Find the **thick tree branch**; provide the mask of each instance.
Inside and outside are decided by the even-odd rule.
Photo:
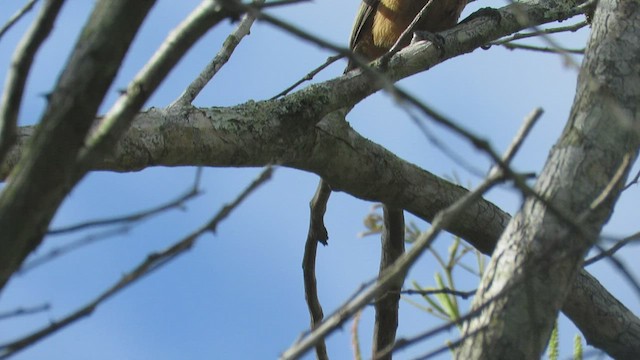
[[[16,130],[18,119],[19,110],[22,103],[23,94],[28,75],[36,53],[49,34],[64,2],[63,0],[47,0],[29,30],[24,36],[17,48],[12,58],[11,67],[6,80],[4,88],[0,97],[0,163],[2,162],[6,154],[14,144],[16,137]],[[32,0],[23,10],[30,9],[34,2]],[[0,38],[2,33],[0,29]]]
[[[337,79],[310,87],[281,99],[258,103],[252,102],[232,108],[195,109],[187,108],[174,112],[153,109],[139,115],[133,126],[119,143],[114,154],[96,164],[95,169],[118,171],[133,171],[156,165],[175,166],[197,165],[218,166],[258,166],[270,163],[278,163],[316,173],[329,181],[332,186],[364,199],[379,201],[405,209],[431,222],[437,212],[468,192],[464,189],[450,184],[396,157],[380,147],[361,137],[346,125],[338,126],[329,118],[314,127],[327,113],[357,102],[383,86],[357,70]],[[562,2],[562,8],[547,8],[534,4],[511,5],[501,10],[502,20],[498,25],[492,19],[478,18],[445,33],[445,58],[472,51],[483,44],[527,27],[517,16],[523,14],[532,23],[543,23],[567,18],[576,13],[569,2]],[[478,200],[464,211],[448,229],[464,238],[485,253],[490,253],[509,219],[508,215],[486,201]],[[400,52],[389,61],[387,72],[391,82],[433,66],[444,60],[432,46],[418,43]],[[34,132],[34,127],[19,128],[19,145],[10,155],[8,160],[0,166],[0,177],[4,179],[17,162],[26,142]],[[576,310],[590,319],[595,311],[607,313],[611,310],[592,303]],[[599,290],[589,279],[579,279],[573,288],[580,286],[592,289],[608,299],[615,299],[603,289]],[[626,323],[638,324],[638,320],[626,309],[622,309]],[[353,172],[354,164],[364,172]],[[578,296],[574,290],[569,296]]]
[[[96,124],[93,132],[89,134],[96,112],[110,85],[132,40],[146,15],[155,1],[149,0],[136,2],[134,7],[129,1],[114,0],[98,2],[53,93],[40,125],[27,151],[11,174],[9,183],[0,195],[0,228],[7,230],[0,233],[0,289],[4,287],[12,273],[16,271],[26,256],[39,245],[51,219],[65,196],[90,168],[95,160],[101,158],[119,139],[141,107],[180,59],[202,35],[231,13],[217,2],[203,1],[175,31],[171,33],[103,119]]]
[[[498,243],[474,301],[474,307],[486,307],[481,316],[470,321],[465,328],[466,338],[457,354],[459,359],[538,358],[543,351],[560,307],[573,305],[574,281],[587,251],[593,246],[602,227],[609,218],[640,145],[638,110],[640,99],[640,58],[638,39],[640,32],[640,6],[637,1],[600,1],[596,10],[587,53],[580,72],[577,92],[567,126],[551,153],[536,185],[536,192],[543,194],[543,199],[530,197],[509,224]],[[637,336],[628,336],[623,329],[629,330],[629,317],[625,316],[608,330],[615,330],[614,344],[623,348],[608,347],[606,351],[617,358],[634,358],[639,354]],[[562,209],[563,213],[572,214],[582,226],[577,228],[560,217],[552,208]],[[628,313],[627,309],[611,301],[616,310],[608,310],[607,314]],[[583,325],[582,318],[568,310],[577,325]],[[591,318],[603,320],[601,316],[595,315]],[[498,294],[506,295],[495,301]],[[588,281],[581,273],[579,279]]]
[[[75,158],[84,144],[84,138],[94,120],[98,107],[112,82],[129,47],[143,20],[155,1],[147,0],[132,3],[125,0],[102,1],[97,3],[81,34],[73,52],[50,97],[40,125],[19,165],[13,171],[9,182],[0,195],[0,289],[2,289],[10,277],[30,251],[36,248],[57,208],[78,177]]]
[[[156,109],[140,114],[122,140],[113,156],[96,165],[98,169],[116,171],[136,171],[149,166],[183,166],[192,165],[215,166],[257,166],[270,163],[279,163],[316,173],[326,179],[336,188],[361,198],[378,202],[391,203],[431,222],[437,212],[465,194],[467,190],[452,184],[398,158],[383,148],[360,136],[338,117],[334,122],[328,118],[311,131],[299,136],[279,136],[260,131],[248,122],[241,121],[242,111],[225,112],[220,109],[192,109],[183,115],[188,119]],[[460,236],[485,253],[490,254],[510,217],[491,203],[480,200],[468,208],[446,229]],[[575,299],[572,306],[581,306],[571,312],[585,318],[593,318],[599,313],[606,314],[614,310],[626,315],[616,318],[622,326],[636,329],[629,324],[640,324],[639,320],[625,308],[610,309],[602,304],[618,302],[590,277],[582,277],[573,285],[574,289],[587,288],[608,300],[596,303],[583,299]],[[30,127],[20,128],[21,141],[25,141],[34,130]],[[570,300],[580,296],[578,291],[570,291]],[[612,343],[618,334],[605,334]]]

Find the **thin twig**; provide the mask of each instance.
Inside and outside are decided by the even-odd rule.
[[[500,39],[489,43],[491,45],[500,45],[511,42],[515,40],[518,40],[546,35],[563,32],[574,32],[588,25],[587,21],[582,21],[575,24],[566,26],[552,28],[542,29],[526,33],[517,33]]]
[[[243,38],[249,35],[251,27],[256,19],[254,14],[245,13],[242,17],[241,21],[224,42],[221,49],[211,61],[192,82],[184,91],[168,108],[174,108],[191,104],[198,95],[218,72],[228,61],[235,50]],[[263,4],[265,0],[254,0],[253,5],[258,6]]]
[[[155,207],[138,212],[122,216],[107,219],[93,220],[77,224],[54,229],[48,231],[46,235],[59,235],[95,227],[107,226],[140,221],[153,216],[175,208],[184,208],[184,203],[202,194],[201,193],[200,186],[201,168],[198,168],[194,183],[185,193],[166,203]]]
[[[397,275],[406,273],[421,254],[428,248],[439,233],[465,208],[506,177],[517,182],[518,175],[509,168],[509,160],[513,158],[513,154],[508,154],[503,157],[498,156],[485,140],[479,138],[462,128],[397,87],[393,85],[394,93],[440,123],[469,139],[473,144],[487,152],[501,168],[500,172],[494,172],[483,181],[475,190],[471,191],[437,214],[433,219],[431,228],[420,235],[414,243],[411,249],[402,256],[380,277],[374,285],[367,288],[355,298],[341,307],[333,314],[324,320],[322,324],[294,344],[282,354],[281,359],[297,359],[311,347],[321,341],[351,316],[369,303],[377,296],[388,288]],[[514,140],[517,143],[521,142],[527,131],[519,131]],[[533,122],[539,117],[528,117]],[[519,147],[515,145],[510,147],[515,150]]]
[[[191,248],[202,235],[208,232],[214,232],[219,223],[227,217],[237,206],[260,186],[270,179],[274,169],[270,166],[265,168],[261,173],[243,192],[239,194],[233,202],[222,207],[214,217],[206,224],[186,237],[160,252],[149,254],[146,259],[92,301],[63,318],[27,336],[0,346],[0,359],[5,359],[30,346],[50,335],[93,313],[97,307],[113,296],[150,273],[162,267]]]
[[[250,6],[254,7],[258,9],[268,9],[268,8],[284,6],[289,5],[302,3],[307,2],[311,2],[311,0],[274,0],[266,3],[265,4],[263,0],[259,3],[254,2]]]
[[[65,0],[46,0],[28,31],[23,36],[13,55],[10,70],[7,76],[0,100],[0,164],[17,139],[16,130],[20,108],[28,75],[37,52],[48,36]],[[16,20],[34,4],[33,0],[23,8],[24,12],[15,15]]]
[[[13,310],[0,313],[0,320],[3,320],[14,317],[29,315],[47,311],[51,308],[50,304],[46,303],[41,305],[30,307],[22,307]]]
[[[333,314],[324,320],[322,324],[294,344],[282,354],[281,359],[297,359],[336,329],[359,310],[366,306],[389,286],[398,274],[406,273],[419,257],[426,250],[441,231],[449,225],[457,215],[480,197],[497,183],[498,179],[492,178],[484,181],[477,189],[466,194],[451,205],[436,215],[429,230],[422,233],[414,243],[411,249],[401,257],[378,279],[374,285],[368,287],[354,298],[340,308]]]
[[[270,100],[276,99],[287,94],[306,81],[310,81],[320,72],[336,61],[345,57],[342,55],[334,55],[336,56],[331,56],[321,65],[310,72],[302,78],[287,88],[271,98]]]
[[[24,15],[30,11],[38,0],[30,0],[10,18],[8,20],[0,29],[0,40],[4,36],[6,32],[21,19]]]
[[[70,242],[68,244],[51,249],[47,253],[25,261],[16,273],[18,275],[23,275],[64,255],[66,255],[74,251],[92,244],[121,235],[128,233],[132,229],[132,225],[125,225],[121,227],[91,234]]]
[[[429,0],[422,8],[417,14],[412,21],[407,27],[401,34],[393,45],[386,54],[381,57],[381,63],[386,64],[390,58],[402,49],[403,47],[402,45],[411,34],[412,34],[415,27],[420,20],[425,14],[432,6],[433,0]]]
[[[326,206],[331,193],[331,189],[327,182],[321,179],[315,194],[310,202],[310,214],[309,227],[302,264],[304,281],[305,297],[310,315],[310,328],[314,329],[321,323],[324,316],[322,307],[319,301],[315,271],[317,249],[318,243],[327,244],[328,236],[324,223],[323,218],[326,211]],[[317,359],[321,360],[328,359],[325,340],[316,343],[316,353]]]
[[[535,124],[543,114],[543,109],[538,107],[534,109],[531,113],[526,116],[524,121],[520,127],[514,139],[509,146],[505,152],[504,159],[506,163],[510,163],[526,138]],[[495,171],[500,172],[500,167],[495,166],[489,171],[491,172]]]
[[[281,29],[290,34],[319,46],[323,48],[331,50],[337,54],[345,57],[368,73],[372,73],[373,71],[368,65],[367,60],[355,54],[349,49],[343,46],[338,46],[311,33],[305,31],[291,24],[249,6],[238,3],[237,6],[244,11],[251,13],[259,19],[269,23],[274,26]]]
[[[208,30],[214,27],[227,17],[233,17],[238,15],[234,10],[221,5],[216,1],[203,1],[170,33],[145,65],[130,82],[125,92],[120,96],[85,142],[86,146],[78,157],[78,162],[84,171],[90,169],[93,162],[109,150],[128,128],[135,114],[157,88],[170,71],[188,51],[198,39],[205,35]]]
[[[639,182],[640,178],[640,170],[639,170],[630,182],[626,184],[624,188],[623,187],[623,191],[625,191],[633,185],[637,184]]]
[[[596,255],[586,260],[583,265],[584,267],[588,266],[605,258],[612,256],[619,250],[629,243],[640,239],[640,232],[637,232],[632,235],[618,241],[615,245],[608,249],[603,251]]]
[[[186,202],[201,194],[199,187],[202,169],[198,167],[195,177],[194,183],[189,190],[177,198],[163,205],[150,209],[129,215],[115,218],[91,221],[55,230],[49,232],[49,235],[56,235],[85,229],[97,226],[108,226],[122,224],[120,227],[95,234],[91,234],[62,246],[54,248],[45,254],[24,263],[17,274],[23,275],[27,272],[47,263],[59,257],[86,246],[97,242],[103,240],[127,233],[131,230],[134,225],[139,225],[145,220],[154,216],[165,212],[174,208],[183,209]]]
[[[461,325],[477,316],[487,307],[493,302],[509,293],[507,289],[511,289],[513,285],[504,289],[494,297],[482,304],[477,308],[470,311],[466,314],[454,320],[448,321],[444,324],[437,326],[436,327],[409,338],[403,338],[399,339],[392,345],[382,350],[378,356],[374,357],[374,360],[378,360],[381,356],[385,356],[394,352],[410,346],[448,330]],[[463,340],[483,330],[485,328],[481,328],[465,336],[460,340]],[[438,354],[442,352],[442,348],[437,349],[429,354]],[[447,349],[449,345],[445,345],[443,349]]]
[[[403,290],[399,293],[409,295],[423,295],[421,296],[436,294],[447,294],[457,296],[462,298],[467,299],[475,294],[476,290],[468,291],[460,291],[452,289],[446,288],[439,289],[423,289],[419,290],[411,289]]]
[[[483,326],[461,337],[455,341],[448,343],[437,348],[433,350],[426,354],[425,354],[413,359],[416,360],[427,360],[435,357],[441,354],[446,352],[450,352],[461,346],[464,341],[469,338],[487,329],[487,326]]]
[[[571,54],[584,55],[585,51],[585,48],[575,49],[570,49],[558,47],[543,47],[531,45],[508,42],[509,43],[504,43],[498,44],[510,50],[515,50],[517,49],[534,51],[557,54]]]

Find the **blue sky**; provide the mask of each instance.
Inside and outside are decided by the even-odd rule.
[[[308,201],[316,187],[317,176],[281,167],[270,182],[261,188],[220,225],[215,236],[205,234],[193,250],[101,306],[94,314],[18,355],[15,359],[245,359],[278,357],[309,324],[302,286],[301,261],[307,227]],[[462,125],[487,139],[499,150],[505,149],[526,115],[538,105],[546,111],[515,160],[517,170],[539,172],[570,111],[577,75],[559,57],[531,52],[506,50],[494,47],[447,61],[427,72],[402,81],[401,85]],[[53,309],[38,315],[0,322],[0,343],[61,317],[88,301],[155,250],[162,249],[206,222],[225,203],[230,201],[259,173],[260,169],[213,169],[205,169],[202,180],[204,195],[189,203],[185,211],[171,211],[131,229],[127,234],[90,246],[12,280],[0,299],[0,311],[49,302]],[[227,64],[194,103],[199,106],[223,106],[272,97],[324,61],[331,53],[258,22]],[[54,220],[54,227],[144,209],[164,202],[184,192],[193,182],[195,168],[154,168],[131,174],[91,173],[73,190]],[[363,219],[372,205],[343,193],[333,193],[325,220],[330,234],[330,246],[319,249],[317,274],[321,301],[327,314],[334,310],[365,281],[374,277],[378,267],[378,241],[375,237],[358,238]],[[428,142],[404,112],[386,94],[375,94],[358,105],[347,118],[355,129],[404,158],[440,176],[458,176],[464,184],[477,184],[480,180]],[[37,122],[45,103],[43,97],[51,88],[94,1],[68,0],[53,34],[39,54],[31,74],[21,114],[21,125]],[[169,31],[199,2],[191,0],[175,1],[160,0],[148,18],[101,110],[106,111],[118,93],[153,53]],[[359,0],[325,0],[274,9],[271,13],[335,43],[346,45]],[[171,74],[146,105],[162,107],[173,101],[214,55],[234,25],[225,21],[203,38]],[[637,296],[606,262],[589,268],[609,290],[637,314],[640,305]],[[638,200],[635,186],[624,194],[605,233],[623,237],[635,231],[632,208]],[[436,318],[402,302],[399,336],[410,336],[441,324]],[[486,157],[460,139],[434,125],[430,128],[467,161],[483,171],[490,167]],[[0,69],[6,69],[16,43],[35,13],[31,13],[0,41]],[[349,324],[329,338],[329,353],[336,359],[351,358]],[[426,254],[408,276],[424,285],[434,285],[435,260]],[[510,213],[517,211],[521,197],[507,187],[492,191],[487,197]],[[400,360],[428,352],[459,335],[455,330],[397,354]],[[365,310],[360,328],[364,354],[369,354],[373,309]],[[583,47],[589,34],[585,31],[554,37],[569,47]],[[562,356],[568,356],[575,329],[565,319],[561,325]],[[84,235],[48,238],[38,254]],[[459,272],[458,286],[465,291],[476,287],[476,279]],[[0,22],[9,17],[23,2],[15,1],[2,5]],[[317,77],[317,82],[341,74],[344,63],[331,67]],[[445,252],[452,237],[445,234],[436,245]],[[620,258],[629,260],[638,247],[630,247]],[[481,1],[477,6],[502,6],[503,2]],[[410,216],[421,227],[428,226]]]

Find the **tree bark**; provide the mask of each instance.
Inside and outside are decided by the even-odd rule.
[[[322,84],[318,84],[279,100],[245,104],[237,107],[200,109],[186,107],[171,112],[153,109],[140,115],[110,156],[95,164],[93,170],[134,171],[151,166],[182,166],[193,165],[216,166],[258,166],[275,163],[316,173],[329,181],[333,187],[364,199],[382,202],[398,208],[403,208],[430,222],[436,213],[466,193],[465,189],[451,184],[397,157],[378,145],[363,138],[349,127],[327,119],[317,124],[323,116],[333,110],[350,106],[379,89],[381,84],[364,73],[354,72]],[[386,74],[394,81],[427,69],[451,57],[471,51],[497,38],[536,24],[565,19],[576,13],[572,8],[577,2],[532,1],[508,6],[500,10],[501,20],[499,24],[488,18],[475,19],[443,34],[445,41],[444,56],[432,46],[418,43],[402,51],[390,60]],[[611,296],[592,277],[581,276],[573,287],[564,309],[572,318],[595,319],[598,314],[625,314],[615,318],[617,329],[629,329],[629,338],[639,338],[639,320]],[[470,207],[449,229],[489,255],[510,217],[494,205],[483,200]],[[8,276],[18,265],[22,256],[36,248],[46,228],[25,225],[23,240],[12,239],[7,243],[0,242],[0,255],[8,259],[8,263],[3,261],[3,276]],[[35,127],[19,128],[19,144],[0,167],[0,178],[5,179],[25,152],[25,144],[33,135]],[[31,213],[13,206],[13,224],[32,224]],[[51,163],[42,169],[60,170],[51,162],[56,147],[49,146],[40,150],[44,160]],[[578,326],[591,326],[582,332],[602,339],[608,335],[591,328],[594,323],[575,321]],[[595,338],[590,339],[595,344],[600,342],[611,355],[618,350],[605,347],[613,343],[616,335],[610,333],[607,341],[597,342]],[[56,208],[43,209],[38,206],[45,215],[51,218]],[[586,289],[596,297],[583,298],[579,289]],[[49,181],[49,172],[32,180]],[[631,352],[634,345],[627,343],[619,346]],[[59,184],[50,184],[45,189],[60,189]],[[619,303],[614,312],[607,307]],[[6,244],[18,244],[21,248],[11,247]],[[40,197],[38,204],[48,200]],[[57,140],[68,141],[68,136]],[[351,171],[355,165],[360,171]],[[9,183],[17,180],[13,175]]]
[[[51,95],[40,125],[19,165],[13,172],[9,183],[0,194],[0,283],[1,290],[12,274],[19,266],[27,255],[39,245],[51,219],[67,193],[79,177],[76,157],[84,144],[84,139],[94,121],[98,108],[114,78],[129,47],[143,20],[155,1],[147,0],[133,3],[123,0],[99,1],[81,34],[72,54]]]
[[[592,32],[578,81],[578,88],[569,120],[560,139],[554,147],[534,188],[542,199],[529,196],[521,209],[508,225],[497,246],[474,300],[474,308],[483,307],[481,314],[465,325],[465,340],[456,355],[458,359],[538,359],[544,350],[558,312],[580,268],[584,256],[597,239],[601,228],[610,217],[631,165],[635,160],[640,143],[638,134],[640,93],[640,3],[632,0],[599,1],[595,14]],[[615,353],[620,357],[629,357],[629,353]]]
[[[383,350],[395,342],[396,333],[398,325],[398,315],[400,295],[406,274],[399,274],[385,292],[377,297],[375,303],[375,316],[372,357],[379,360],[391,360],[393,356],[391,352],[382,356],[377,356],[378,352]],[[403,210],[390,208],[386,205],[383,205],[383,210],[384,226],[381,237],[381,257],[379,274],[381,275],[404,253],[405,233],[405,226]]]

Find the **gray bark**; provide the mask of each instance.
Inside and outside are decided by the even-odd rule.
[[[568,123],[563,133],[551,153],[535,187],[542,199],[528,197],[520,211],[511,221],[498,243],[474,301],[474,308],[483,307],[481,314],[465,326],[465,339],[457,354],[457,359],[538,359],[547,343],[553,324],[561,305],[571,306],[572,302],[564,302],[584,257],[593,244],[612,211],[630,167],[635,160],[640,143],[638,134],[640,93],[640,4],[635,0],[600,1],[595,14],[592,32],[578,81],[578,88]],[[630,358],[631,352],[611,354],[621,358]],[[578,325],[582,319],[578,316],[573,316]],[[638,337],[627,337],[627,342]]]
[[[199,165],[210,166],[258,166],[273,163],[313,172],[328,180],[334,188],[364,199],[379,201],[398,208],[404,208],[426,220],[432,220],[438,211],[462,196],[467,191],[398,158],[383,148],[363,138],[347,126],[328,117],[318,124],[330,111],[351,106],[380,88],[381,84],[368,76],[355,72],[322,84],[315,85],[282,99],[257,103],[251,102],[236,107],[201,109],[184,107],[175,111],[153,110],[139,114],[132,127],[124,135],[110,156],[91,165],[94,170],[133,171],[156,165],[175,166]],[[53,143],[25,151],[36,129],[27,127],[19,129],[19,144],[0,167],[0,179],[9,178],[8,184],[22,182],[31,187],[43,187],[30,195],[29,212],[19,208],[15,200],[6,208],[8,224],[21,224],[19,237],[12,237],[0,232],[0,259],[3,284],[28,253],[37,247],[56,208],[74,182],[65,180],[51,182],[49,170],[60,171],[73,156],[57,158],[56,147],[74,134],[66,134],[61,139],[43,129],[37,131],[52,136]],[[395,81],[434,66],[448,58],[472,51],[487,42],[522,29],[530,25],[565,19],[576,12],[570,8],[576,3],[543,1],[514,4],[501,9],[502,19],[498,25],[493,19],[479,18],[445,33],[444,57],[432,46],[418,44],[406,49],[391,59],[386,72],[391,81]],[[486,253],[490,253],[510,217],[492,204],[483,200],[470,207],[449,229]],[[572,317],[594,319],[597,313],[613,313],[603,305],[617,303],[592,277],[584,276],[577,287],[590,291],[604,301],[580,298],[565,303],[565,309]],[[624,314],[614,319],[623,329],[622,318],[636,339],[640,328],[638,319],[619,303],[616,314]],[[34,169],[45,173],[22,175],[18,162],[30,156],[39,156],[44,167]],[[593,344],[607,335],[590,329],[580,329],[586,334],[596,334]],[[606,350],[611,354],[617,353],[607,347],[612,341],[601,341]],[[622,344],[623,349],[633,349],[632,345]],[[38,209],[34,220],[33,209]],[[570,296],[578,296],[575,290]],[[357,166],[358,172],[350,171]]]
[[[84,139],[94,120],[98,108],[117,72],[133,38],[146,15],[155,1],[146,0],[133,3],[127,1],[99,1],[82,32],[72,54],[51,95],[39,128],[35,133],[21,161],[12,172],[11,180],[0,194],[0,279],[0,290],[4,287],[10,276],[19,266],[27,255],[39,245],[51,219],[67,193],[80,176],[76,159],[84,143]],[[120,36],[112,36],[115,32]]]

